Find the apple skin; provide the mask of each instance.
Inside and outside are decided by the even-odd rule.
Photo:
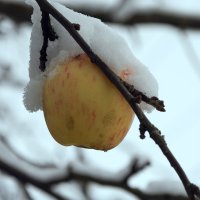
[[[66,146],[73,145],[86,148],[89,148],[106,151],[115,147],[121,142],[127,133],[134,117],[134,113],[124,98],[118,90],[96,65],[92,63],[86,54],[82,54],[80,55],[60,63],[54,68],[53,75],[48,75],[44,81],[43,96],[43,107],[44,115],[48,129],[55,140],[59,143]]]

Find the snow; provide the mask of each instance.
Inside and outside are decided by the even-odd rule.
[[[91,199],[100,200],[132,200],[139,200],[138,198],[133,197],[134,196],[133,195],[124,191],[123,189],[119,188],[103,186],[96,184],[90,184],[89,189],[89,193],[91,197]]]
[[[20,187],[21,184],[16,180],[13,180],[12,177],[10,177],[0,173],[1,178],[0,181],[0,199],[3,200],[8,200],[12,199],[19,200],[27,200],[26,194],[24,192],[23,187],[24,186]]]
[[[32,79],[27,85],[25,89],[25,93],[24,102],[26,108],[31,111],[36,111],[40,109],[42,109],[42,99],[43,83],[43,79],[45,79],[41,76]]]
[[[146,192],[150,194],[167,194],[178,195],[182,195],[186,196],[186,192],[182,184],[178,181],[173,180],[169,180],[163,179],[165,180],[154,181],[151,182],[147,185]]]
[[[65,7],[58,3],[51,2],[54,7],[58,10],[71,22],[80,24],[80,29],[79,33],[90,46],[95,53],[119,76],[131,84],[135,86],[135,88],[141,91],[148,96],[158,96],[158,85],[155,79],[151,73],[134,55],[125,39],[115,31],[98,19],[87,16],[73,11]],[[30,62],[29,73],[30,81],[25,90],[24,101],[25,107],[30,111],[36,111],[40,109],[42,110],[42,88],[44,80],[44,76],[51,72],[56,65],[64,59],[69,59],[69,58],[83,53],[83,51],[65,29],[52,17],[51,20],[53,27],[60,39],[50,43],[47,52],[48,58],[46,71],[44,73],[39,70],[39,60],[41,47],[43,43],[43,37],[40,23],[41,19],[41,13],[39,8],[35,1],[29,0],[28,3],[32,5],[34,9],[32,17],[33,27],[31,36],[30,57]],[[141,107],[145,110],[150,112],[153,107],[142,102]]]

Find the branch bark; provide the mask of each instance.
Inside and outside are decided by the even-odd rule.
[[[121,19],[115,18],[115,13],[111,12],[108,10],[99,10],[98,8],[94,10],[86,8],[73,7],[74,10],[81,13],[98,18],[107,23],[122,24],[120,25],[132,26],[140,24],[162,24],[174,26],[174,27],[182,29],[200,29],[200,17],[198,16],[192,16],[185,14],[180,14],[173,12],[167,11],[163,11],[155,9],[144,10],[138,11],[134,11],[129,17],[125,19]],[[7,2],[1,1],[0,4],[0,13],[10,18],[18,24],[30,22],[32,12],[32,8],[27,5],[23,3],[15,2]]]

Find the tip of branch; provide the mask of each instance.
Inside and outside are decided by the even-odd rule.
[[[75,30],[79,31],[80,29],[80,24],[74,23],[72,24]]]
[[[141,123],[139,127],[140,135],[140,139],[145,139],[145,132],[147,131],[146,127],[142,124]]]
[[[125,81],[120,78],[119,78],[122,83],[127,89],[130,93],[131,94],[135,97],[136,103],[140,104],[141,102],[142,101],[154,107],[155,108],[159,111],[163,112],[167,111],[165,109],[164,101],[160,100],[156,97],[154,96],[150,98],[145,95],[145,94],[140,91],[136,90],[133,85],[131,85]]]
[[[149,104],[155,107],[156,109],[157,110],[163,112],[167,111],[165,109],[164,101],[160,100],[156,97],[151,97],[149,101]]]

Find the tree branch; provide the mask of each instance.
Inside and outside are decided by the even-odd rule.
[[[140,164],[139,160],[137,158],[133,160],[130,164],[128,169],[124,169],[123,172],[119,172],[117,176],[116,175],[110,176],[106,178],[100,175],[104,175],[98,172],[100,170],[94,169],[80,172],[78,168],[73,166],[68,166],[64,169],[66,174],[60,177],[53,175],[51,179],[47,176],[46,178],[38,179],[34,178],[34,172],[32,176],[28,174],[24,170],[23,162],[26,160],[22,160],[17,155],[21,168],[16,168],[12,163],[7,163],[4,159],[0,159],[0,169],[6,173],[10,175],[15,177],[22,185],[22,186],[26,187],[26,184],[30,184],[54,197],[59,200],[67,200],[67,199],[54,192],[52,188],[57,185],[62,183],[66,183],[71,181],[75,181],[79,183],[83,182],[86,183],[95,183],[104,186],[116,187],[117,188],[122,189],[137,197],[142,200],[187,200],[187,197],[179,195],[165,194],[149,194],[128,185],[128,182],[131,177],[135,175],[142,170],[149,166],[149,161]],[[28,162],[26,163],[32,168],[36,168],[41,171],[48,170],[43,168],[42,169],[40,165],[36,166]],[[90,173],[92,171],[95,171],[99,174]],[[118,178],[120,173],[122,176]],[[106,175],[110,172],[105,172]],[[7,146],[8,150],[11,148]],[[15,155],[13,151],[11,152]],[[75,166],[78,164],[76,162]],[[62,169],[58,169],[59,171]]]
[[[110,10],[105,10],[93,9],[73,7],[74,10],[81,13],[98,18],[107,23],[111,23],[124,25],[131,26],[139,24],[162,24],[174,26],[174,27],[182,29],[200,29],[200,17],[198,16],[192,16],[185,14],[180,14],[168,11],[164,11],[155,9],[135,11],[127,18],[122,20],[123,19],[119,19],[114,16],[116,13],[110,12]],[[0,13],[10,18],[18,24],[25,23],[30,23],[30,20],[32,12],[32,8],[27,5],[23,3],[0,1]]]
[[[56,193],[52,190],[52,188],[45,184],[41,181],[27,174],[22,170],[18,169],[11,165],[7,163],[0,160],[0,169],[4,171],[6,173],[14,177],[19,180],[22,184],[31,184],[40,190],[41,190],[54,197],[59,200],[68,200],[68,199]]]
[[[152,106],[158,110],[158,111],[165,112],[165,108],[164,101],[160,100],[156,97],[152,97],[150,98],[148,97],[144,94],[138,90],[134,88],[134,86],[129,84],[123,80],[119,77],[119,78],[122,83],[127,89],[133,97],[135,97],[137,103],[141,103],[141,101],[142,101]]]
[[[30,165],[35,167],[40,168],[45,170],[46,169],[55,169],[56,167],[56,165],[54,164],[49,163],[43,164],[41,164],[37,163],[37,164],[27,159],[26,159],[22,156],[15,150],[4,136],[0,135],[0,142],[6,146],[9,151],[17,157],[17,159],[18,159],[25,162]]]
[[[105,186],[115,187],[121,189],[122,189],[142,200],[184,200],[188,200],[188,198],[184,196],[180,195],[164,194],[151,194],[143,192],[139,189],[138,188],[130,187],[127,182],[124,182],[124,176],[121,180],[109,179],[94,176],[86,173],[82,173],[77,171],[73,171],[73,167],[69,172],[67,176],[62,178],[62,179],[53,180],[50,182],[49,183],[50,185],[60,183],[72,181],[82,181],[90,183],[96,183],[100,185]],[[125,177],[128,176],[128,174],[125,174]],[[128,179],[131,177],[130,175]]]
[[[143,130],[141,134],[144,136],[145,131],[149,132],[150,136],[159,147],[168,160],[169,162],[176,172],[181,180],[184,186],[188,196],[190,200],[195,200],[195,196],[197,191],[193,189],[194,184],[190,182],[184,171],[174,156],[169,149],[159,129],[152,124],[144,114],[138,105],[137,106],[136,100],[127,89],[121,82],[120,80],[102,60],[94,53],[90,47],[79,34],[70,22],[60,13],[49,3],[45,0],[36,0],[40,8],[44,10],[54,17],[69,33],[79,45],[88,56],[90,57],[91,61],[97,65],[107,77],[118,89],[130,105],[137,116],[140,122],[141,130]]]
[[[48,180],[49,176],[52,176],[48,173],[45,174],[46,171],[50,170],[55,173],[56,173],[57,177],[63,175],[55,172],[59,172],[59,170],[55,171],[55,169],[51,170],[53,165],[42,165],[33,163],[25,159],[14,151],[14,150],[7,142],[2,136],[0,139],[0,150],[1,148],[0,155],[0,170],[4,171],[5,173],[10,175],[16,178],[24,187],[28,184],[30,184],[55,198],[59,200],[69,200],[68,198],[64,197],[61,195],[54,192],[53,188],[46,184],[42,177],[37,175],[33,170],[34,170],[39,173],[38,169],[42,171],[40,174],[43,174],[47,178],[44,180]]]

